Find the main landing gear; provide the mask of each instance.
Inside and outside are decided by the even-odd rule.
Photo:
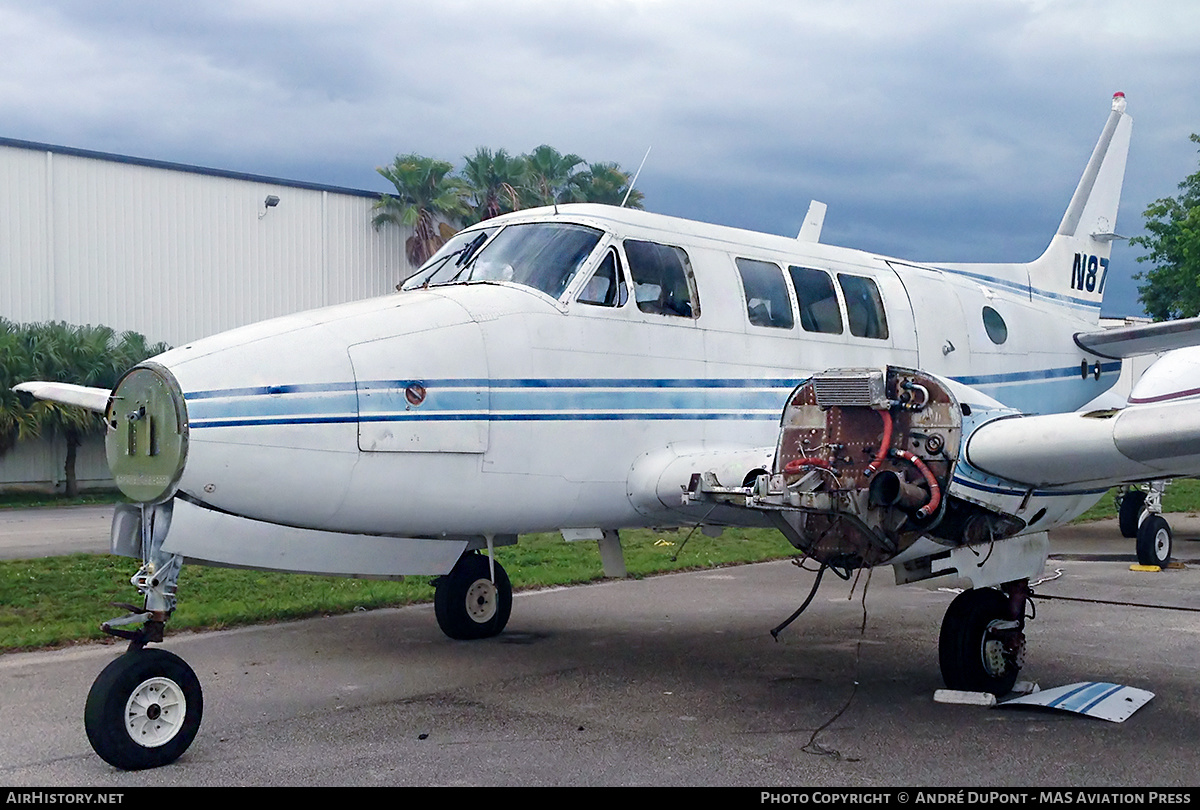
[[[944,682],[949,689],[991,693],[999,697],[1011,692],[1023,663],[1025,642],[1023,631],[1025,605],[1030,593],[1027,579],[1005,584],[1003,591],[990,588],[973,589],[962,592],[953,600],[944,617],[939,638],[939,662]]]
[[[1137,562],[1142,565],[1165,567],[1170,561],[1173,537],[1169,523],[1162,516],[1161,500],[1167,482],[1156,481],[1150,483],[1145,490],[1134,488],[1127,489],[1118,498],[1118,511],[1119,525],[1122,536],[1136,540]]]
[[[504,628],[509,618],[512,604],[512,588],[508,577],[502,566],[492,558],[471,552],[460,558],[451,572],[435,580],[435,615],[440,629],[452,639],[467,640],[486,638],[498,635]]]

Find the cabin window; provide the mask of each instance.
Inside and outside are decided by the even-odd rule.
[[[801,325],[806,331],[833,334],[841,334],[843,330],[842,318],[835,289],[829,274],[815,269],[791,266],[789,270],[799,305]]]
[[[989,306],[985,306],[982,311],[982,317],[986,332],[990,340],[995,344],[999,345],[1005,343],[1008,335],[1006,323],[1002,317],[996,310]]]
[[[420,268],[401,285],[401,290],[409,290],[433,284],[449,283],[455,280],[489,237],[497,231],[495,227],[460,232],[452,237]]]
[[[851,334],[855,336],[879,339],[886,339],[888,335],[888,328],[882,300],[875,282],[869,278],[838,273],[838,279],[846,300],[848,322]]]
[[[577,299],[580,303],[599,306],[616,307],[623,306],[629,298],[625,272],[615,249],[610,249],[592,276],[584,286]]]
[[[623,243],[635,289],[635,296],[639,310],[647,313],[694,318],[699,316],[699,302],[690,262],[685,251],[679,248],[646,241],[628,240]]]
[[[759,326],[791,329],[794,324],[791,303],[781,269],[775,263],[741,258],[736,258],[736,264],[739,271],[746,300],[748,317],[751,324]]]

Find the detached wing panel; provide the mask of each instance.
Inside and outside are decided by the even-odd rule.
[[[1181,401],[1131,406],[1123,410],[1004,418],[983,424],[965,442],[965,457],[973,467],[1007,480],[1038,487],[1086,485],[1091,486],[1111,486],[1127,482],[1200,475],[1200,401]]]
[[[52,401],[62,404],[76,406],[100,413],[105,413],[111,393],[109,389],[89,387],[65,383],[34,381],[15,385],[13,390],[30,394],[38,399]]]

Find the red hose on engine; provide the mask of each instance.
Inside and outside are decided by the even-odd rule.
[[[883,431],[880,446],[874,458],[864,471],[864,475],[869,477],[877,471],[887,456],[892,439],[893,429],[893,421],[890,411],[886,410],[878,410],[883,423]]]
[[[828,461],[824,459],[816,457],[805,457],[794,459],[785,465],[783,472],[787,474],[794,474],[799,472],[805,467],[815,466],[830,470],[832,469]]]

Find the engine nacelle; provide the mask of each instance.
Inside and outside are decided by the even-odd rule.
[[[1148,367],[1134,385],[1129,396],[1129,405],[1153,403],[1200,397],[1200,347],[1189,347],[1172,351],[1165,354]]]
[[[847,570],[890,562],[923,536],[947,546],[986,542],[1015,534],[1026,526],[1022,519],[949,494],[962,443],[965,407],[955,394],[957,384],[914,369],[888,367],[881,369],[834,369],[815,375],[793,390],[785,407],[771,472],[745,487],[723,487],[713,473],[695,474],[687,496],[694,500],[712,500],[763,512],[794,546],[821,563]]]

